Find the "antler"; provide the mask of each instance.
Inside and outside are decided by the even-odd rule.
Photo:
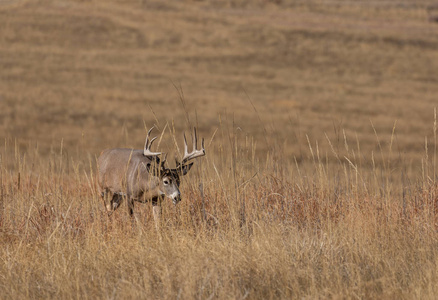
[[[202,137],[201,143],[201,147],[203,147],[199,150],[195,149],[197,148],[197,139],[196,128],[194,128],[193,131],[193,135],[192,139],[193,143],[193,148],[192,152],[188,153],[188,147],[186,137],[184,133],[184,156],[182,160],[179,164],[180,167],[190,160],[205,155],[204,143],[204,139]]]
[[[154,128],[153,126],[148,132],[146,138],[146,140],[144,150],[144,156],[146,156],[150,158],[162,154],[162,152],[152,152],[150,151],[150,147],[157,137],[152,138],[149,142],[149,136],[151,132]]]

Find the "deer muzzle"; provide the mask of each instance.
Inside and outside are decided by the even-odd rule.
[[[179,192],[174,192],[174,193],[169,196],[169,197],[172,201],[175,206],[178,202],[182,201],[181,200],[181,196]]]

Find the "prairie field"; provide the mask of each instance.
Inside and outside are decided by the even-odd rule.
[[[0,0],[0,299],[435,299],[438,292],[438,170],[437,158],[438,46],[438,7],[435,1],[394,0],[390,1],[242,0],[166,1],[144,0],[130,1]],[[195,127],[205,140],[206,157],[199,158],[181,184],[182,201],[176,206],[164,199],[160,229],[155,229],[151,204],[136,204],[134,218],[129,217],[126,203],[109,217],[97,191],[96,159],[103,149],[120,147],[142,149],[146,132],[154,125],[159,138],[152,148],[168,153],[170,167],[182,153],[183,135]]]

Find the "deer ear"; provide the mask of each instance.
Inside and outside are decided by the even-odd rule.
[[[183,165],[182,167],[177,170],[182,176],[186,175],[193,165],[193,161],[192,163]]]

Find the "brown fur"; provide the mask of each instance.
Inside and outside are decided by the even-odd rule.
[[[179,186],[179,177],[177,173],[171,172],[167,172],[157,167],[159,160],[154,161],[149,157],[144,155],[142,150],[126,149],[119,148],[104,150],[99,157],[97,162],[98,166],[98,181],[99,191],[104,201],[109,214],[118,208],[124,198],[127,198],[129,214],[133,214],[134,201],[143,202],[151,201],[154,206],[159,205],[159,200],[162,196],[179,195],[178,184]],[[166,189],[162,185],[162,181],[167,178],[174,184]],[[108,193],[111,199],[107,199]]]

